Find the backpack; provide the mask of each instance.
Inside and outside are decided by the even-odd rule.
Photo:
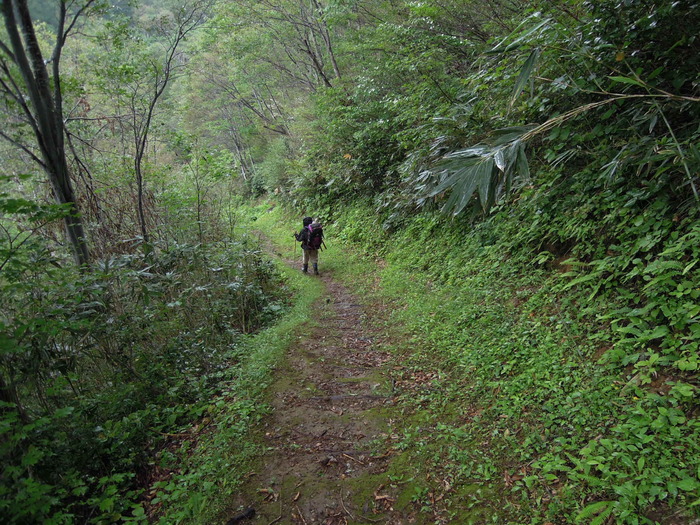
[[[322,226],[319,222],[314,222],[307,227],[308,231],[307,241],[307,245],[309,249],[316,250],[320,249],[323,244],[323,231]]]

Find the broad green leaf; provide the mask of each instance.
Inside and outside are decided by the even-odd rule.
[[[643,338],[645,340],[650,340],[662,338],[668,335],[670,332],[668,327],[664,325],[660,325],[662,326],[657,326],[654,330],[646,333]],[[658,355],[652,353],[652,356],[656,355],[657,356],[654,360],[655,362],[658,358]]]
[[[673,394],[677,394],[682,397],[687,397],[692,398],[696,389],[693,385],[686,383],[678,383],[672,388],[671,393]]]
[[[698,481],[688,477],[680,481],[677,485],[681,490],[686,491],[691,491],[697,488],[700,484]]]

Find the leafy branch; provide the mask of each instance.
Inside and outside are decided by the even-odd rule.
[[[643,88],[647,93],[616,93],[601,88],[595,91],[582,88],[573,83],[577,93],[603,96],[605,99],[580,105],[538,124],[497,130],[497,139],[490,144],[479,144],[460,150],[447,153],[431,168],[421,173],[421,179],[432,180],[432,184],[424,185],[420,199],[433,198],[446,192],[452,192],[442,207],[443,212],[458,215],[465,209],[474,195],[478,193],[481,209],[485,214],[504,195],[511,191],[516,181],[527,184],[530,174],[524,145],[539,135],[562,125],[568,121],[598,108],[628,100],[650,100],[665,124],[678,154],[696,202],[700,202],[700,197],[685,152],[658,100],[681,101],[695,103],[700,102],[700,98],[674,94],[646,83],[634,72],[632,77],[624,75],[615,67],[610,70],[618,74],[606,77],[614,82]],[[531,38],[537,34],[551,28],[551,19],[545,19],[513,38],[532,17],[540,18],[540,14],[536,13],[521,24],[516,30],[490,50],[487,54],[502,54],[518,49],[532,42]],[[524,88],[531,79],[546,46],[539,45],[530,52],[517,77],[509,103],[510,109]],[[621,153],[607,167],[619,165]],[[575,52],[582,58],[591,58],[589,53]]]

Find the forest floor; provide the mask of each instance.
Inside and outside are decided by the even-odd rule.
[[[398,452],[392,445],[398,438],[390,433],[396,413],[392,376],[399,368],[391,364],[391,355],[381,349],[382,332],[372,317],[382,313],[361,303],[353,293],[326,272],[319,277],[309,274],[308,279],[321,279],[324,291],[315,307],[316,320],[288,351],[285,362],[278,365],[268,399],[272,412],[264,419],[261,438],[266,451],[254,471],[250,473],[237,501],[239,513],[228,521],[228,525],[239,523],[322,524],[326,525],[379,523],[386,524],[421,523],[420,518],[406,494],[410,484],[392,483],[389,469]]]

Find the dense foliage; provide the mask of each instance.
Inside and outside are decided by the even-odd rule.
[[[159,479],[160,494],[150,508],[153,465],[169,434],[206,416],[204,400],[222,389],[230,369],[241,362],[240,335],[263,327],[281,307],[274,273],[236,229],[241,198],[267,194],[334,224],[342,238],[390,261],[384,276],[388,289],[413,299],[404,321],[430,350],[419,366],[445,366],[444,398],[425,398],[425,403],[446,404],[442,423],[430,423],[436,441],[425,445],[415,429],[426,424],[407,422],[405,448],[450,463],[449,476],[475,508],[498,500],[488,519],[576,522],[675,523],[699,512],[700,492],[697,409],[699,324],[700,82],[700,4],[691,0],[655,2],[628,0],[529,2],[517,0],[295,0],[108,3],[91,1],[46,3],[9,0],[2,3],[0,82],[3,163],[0,184],[0,392],[2,396],[3,513],[16,522],[139,519],[175,498],[176,486]],[[42,148],[48,130],[60,146],[58,179]],[[61,221],[69,227],[79,222],[85,233],[64,237]],[[80,243],[78,270],[70,264],[70,247]],[[46,24],[26,25],[29,12]],[[476,481],[487,488],[478,494],[470,488]]]
[[[698,289],[698,101],[698,41],[692,29],[700,13],[695,2],[559,2],[552,4],[456,1],[388,3],[376,2],[332,3],[322,12],[336,39],[335,51],[342,75],[331,86],[305,86],[315,116],[307,125],[309,109],[288,100],[289,150],[267,149],[267,156],[285,154],[276,175],[264,183],[299,207],[335,219],[347,239],[389,256],[388,278],[406,295],[407,275],[423,274],[437,297],[426,301],[419,283],[412,313],[433,350],[458,367],[451,387],[459,408],[480,415],[468,424],[430,424],[450,445],[454,479],[467,488],[475,480],[497,490],[502,471],[506,473],[510,519],[521,523],[517,506],[537,507],[535,514],[554,520],[633,523],[680,520],[700,502],[697,455]],[[261,31],[245,37],[247,44],[269,38]],[[417,434],[409,435],[406,444],[420,453]],[[291,9],[291,3],[269,2],[270,9]],[[447,458],[437,453],[434,468]],[[459,216],[452,221],[434,211]]]
[[[240,218],[231,175],[230,153],[212,146],[204,147],[161,110],[153,90],[164,89],[182,74],[182,58],[170,37],[194,30],[208,4],[200,1],[171,7],[161,3],[139,12],[90,1],[29,7],[53,26],[27,23],[24,1],[3,4],[3,16],[23,16],[22,31],[33,26],[35,39],[50,58],[48,70],[21,62],[22,55],[37,57],[31,35],[7,47],[13,31],[0,30],[3,158],[0,197],[0,448],[3,466],[0,488],[0,512],[7,523],[106,523],[152,519],[191,496],[178,491],[177,476],[183,474],[193,440],[203,440],[214,414],[226,407],[229,435],[243,435],[251,419],[250,399],[220,403],[242,384],[241,371],[248,355],[247,338],[274,320],[287,299],[277,271],[262,256],[254,238],[236,229]],[[53,173],[42,160],[46,138],[36,124],[47,116],[39,100],[23,94],[40,88],[42,75],[50,75],[52,85],[44,100],[66,116],[60,129],[76,198],[68,203],[54,185]],[[88,263],[76,268],[71,262],[71,241],[63,236],[61,222],[75,217],[76,208],[85,227]],[[211,478],[233,460],[222,453],[208,467]],[[78,36],[57,24],[59,14],[82,33]]]
[[[87,520],[116,521],[121,516],[144,514],[137,502],[137,487],[154,475],[154,453],[158,453],[161,468],[168,468],[167,456],[160,456],[170,436],[206,414],[211,399],[231,377],[244,354],[241,336],[263,326],[278,309],[275,273],[249,247],[236,243],[218,250],[196,245],[178,245],[147,255],[126,255],[105,259],[92,273],[81,275],[51,266],[53,259],[45,251],[37,253],[31,262],[15,261],[2,286],[2,327],[3,437],[1,451],[3,463],[2,513],[10,522],[70,522]]]

